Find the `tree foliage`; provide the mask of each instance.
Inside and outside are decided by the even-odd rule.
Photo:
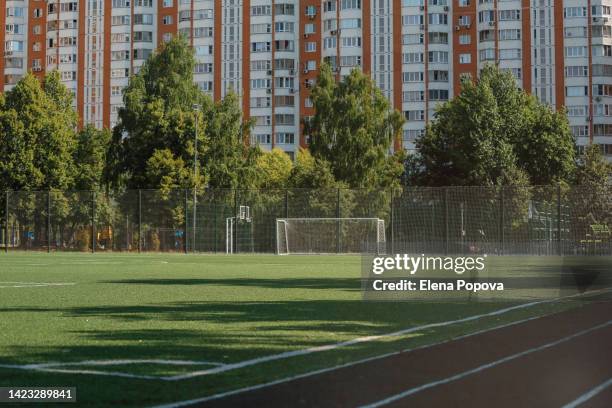
[[[287,187],[288,181],[292,171],[293,165],[289,156],[282,150],[278,148],[274,148],[269,152],[262,153],[257,159],[256,164],[256,172],[259,176],[259,180],[257,184],[258,188],[273,189],[282,189]]]
[[[77,117],[72,107],[70,93],[61,82],[57,72],[51,72],[44,78],[44,87],[33,75],[28,74],[0,98],[0,189],[29,190],[67,189],[72,187],[77,170],[71,157],[76,145],[75,129]]]
[[[400,152],[396,155],[388,155],[392,143],[399,135],[403,122],[401,113],[392,109],[387,99],[370,78],[357,69],[340,82],[336,81],[329,65],[323,64],[311,95],[316,114],[304,123],[304,132],[310,136],[310,151],[317,160],[327,162],[334,177],[352,187],[383,187],[397,180],[402,171],[401,165],[395,165],[403,159]]]
[[[114,129],[107,173],[107,179],[115,185],[123,185],[128,188],[158,188],[162,179],[159,174],[149,176],[148,171],[152,169],[150,161],[157,154],[153,162],[178,165],[193,169],[194,165],[196,130],[197,138],[198,174],[174,179],[170,184],[185,188],[210,186],[215,187],[236,187],[253,161],[253,149],[246,148],[243,143],[251,125],[242,123],[241,112],[235,96],[231,95],[216,103],[193,82],[193,73],[195,62],[193,51],[183,37],[178,37],[163,45],[160,51],[148,59],[137,75],[133,76],[124,92],[124,106],[119,112],[119,122]],[[179,167],[173,170],[166,168],[166,175],[186,175]]]
[[[501,71],[496,66],[488,65],[483,70],[477,83],[467,80],[463,81],[461,93],[452,100],[439,107],[433,120],[427,129],[425,135],[416,142],[417,154],[409,164],[408,169],[411,173],[409,179],[411,183],[434,186],[453,185],[502,185],[549,184],[561,181],[569,181],[573,174],[575,163],[573,138],[564,112],[556,112],[533,97],[520,90],[512,75]]]

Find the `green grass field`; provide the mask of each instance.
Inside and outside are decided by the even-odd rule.
[[[90,406],[149,406],[200,397],[262,383],[393,351],[420,346],[535,315],[551,313],[575,306],[578,302],[553,302],[462,323],[421,330],[404,335],[358,342],[329,350],[269,360],[233,368],[229,365],[286,352],[333,344],[365,336],[389,333],[410,327],[462,318],[508,307],[509,303],[449,303],[364,302],[360,290],[360,258],[356,256],[281,257],[270,255],[239,256],[36,253],[0,254],[0,386],[76,386],[78,403]],[[231,368],[205,374],[204,369]],[[57,365],[22,367],[28,364],[53,364]],[[172,377],[200,373],[188,378]]]

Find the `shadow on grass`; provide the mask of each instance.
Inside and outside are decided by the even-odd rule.
[[[464,316],[487,312],[496,308],[494,304],[450,304],[380,303],[344,300],[319,300],[315,301],[169,303],[156,305],[109,306],[61,308],[6,308],[0,310],[3,315],[13,312],[52,313],[68,318],[83,317],[117,320],[118,325],[110,323],[104,328],[78,330],[81,324],[76,324],[69,338],[78,340],[73,344],[69,343],[62,347],[36,347],[15,345],[4,348],[10,350],[10,356],[1,357],[2,361],[27,362],[133,358],[157,358],[232,362],[299,349],[333,343],[362,336],[385,333],[433,322],[456,319]]]
[[[128,285],[160,285],[164,286],[168,285],[191,286],[203,285],[212,286],[222,286],[255,287],[281,289],[293,289],[297,288],[308,289],[341,289],[349,291],[357,291],[361,290],[361,281],[357,278],[330,278],[322,277],[321,279],[313,278],[279,279],[256,279],[252,278],[220,279],[185,279],[181,278],[169,279],[134,279],[103,281],[98,283]]]

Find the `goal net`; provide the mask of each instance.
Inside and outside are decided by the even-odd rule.
[[[385,222],[381,219],[375,218],[282,218],[276,220],[276,232],[277,254],[281,255],[292,254],[326,254],[349,253],[369,253],[382,254],[386,252]]]

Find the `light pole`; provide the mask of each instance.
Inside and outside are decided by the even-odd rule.
[[[193,232],[192,237],[192,252],[195,252],[196,232],[196,221],[197,201],[196,186],[198,175],[197,177],[198,154],[198,125],[199,113],[201,106],[198,104],[194,104],[193,108],[195,115],[195,122],[194,145],[194,178],[193,201],[193,217],[192,228]]]

